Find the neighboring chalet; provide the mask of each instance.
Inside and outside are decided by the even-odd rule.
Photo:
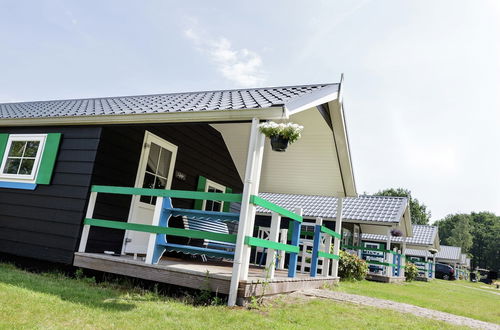
[[[460,271],[461,257],[462,253],[461,252],[461,247],[449,246],[444,245],[440,245],[440,250],[433,256],[436,263],[446,264],[452,266],[455,271],[454,273],[456,278],[458,279]],[[407,254],[412,256],[425,258],[428,254],[421,250],[408,249]]]
[[[401,248],[394,250],[396,246],[387,239],[387,234],[397,229],[404,237],[413,235],[407,199],[403,197],[377,196],[369,196],[364,196],[343,198],[341,231],[342,235],[342,243],[341,248],[361,257],[369,263],[369,270],[368,279],[386,282],[400,282],[404,280],[402,269],[404,263],[401,259]],[[262,197],[271,202],[286,208],[291,209],[295,205],[301,205],[304,221],[302,225],[304,229],[303,234],[302,254],[299,262],[300,270],[304,272],[309,270],[308,260],[310,256],[306,251],[312,247],[312,230],[306,228],[311,228],[319,220],[327,227],[337,231],[337,212],[338,198],[330,196],[307,195],[268,193],[262,193]],[[382,243],[372,243],[362,244],[361,235],[368,235],[386,238]],[[262,216],[268,213],[265,209],[259,208],[256,213]],[[321,264],[318,269],[321,271]]]
[[[406,260],[415,263],[419,269],[419,279],[426,281],[435,277],[434,271],[435,259],[436,254],[440,249],[438,227],[429,225],[423,225],[413,224],[413,237],[392,237],[392,243],[406,256]],[[387,236],[368,234],[363,234],[362,239],[365,245],[378,243],[381,244],[387,240]]]
[[[340,234],[320,222],[315,227],[313,270],[308,274],[296,274],[304,207],[300,203],[286,209],[266,200],[272,194],[291,194],[345,197],[357,195],[353,174],[342,100],[342,83],[198,92],[0,104],[0,252],[195,288],[208,282],[212,290],[229,295],[230,306],[256,294],[286,292],[309,287],[317,287],[337,281],[337,263]],[[259,123],[271,120],[281,122],[293,121],[305,127],[302,138],[283,152],[273,152],[259,128]],[[259,225],[268,227],[265,238],[254,225],[257,206],[272,212],[272,219]],[[267,253],[266,260],[249,267],[258,251]],[[316,269],[320,258],[325,270],[318,277]],[[276,251],[286,255],[276,263],[274,257]],[[286,235],[280,233],[280,227],[287,227]],[[270,285],[262,286],[263,279],[268,279]],[[372,225],[368,219],[360,227]],[[341,211],[335,220],[341,222]]]

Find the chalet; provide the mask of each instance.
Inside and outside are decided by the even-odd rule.
[[[301,272],[308,271],[310,266],[307,261],[312,257],[307,251],[312,249],[314,234],[312,228],[319,219],[325,226],[334,230],[341,228],[342,237],[341,248],[364,259],[369,265],[369,273],[367,279],[384,282],[400,282],[404,280],[402,249],[398,244],[391,244],[391,239],[387,238],[387,234],[397,230],[404,237],[413,235],[407,199],[403,197],[377,196],[363,196],[343,198],[341,224],[337,220],[338,198],[330,196],[306,195],[271,193],[263,193],[262,197],[269,201],[286,208],[291,208],[295,205],[301,205],[303,213],[304,222],[302,223],[303,233],[300,258],[298,264]],[[362,238],[366,235],[373,237],[383,238],[383,240],[374,242],[362,242]],[[256,213],[261,216],[269,213],[266,210],[259,208]],[[317,271],[322,271],[322,262],[320,261]]]
[[[272,294],[337,282],[337,262],[341,234],[318,220],[314,227],[313,265],[324,259],[323,273],[297,274],[303,208],[299,200],[293,207],[285,208],[265,199],[272,194],[288,194],[336,196],[341,210],[343,197],[357,196],[342,102],[342,83],[297,86],[48,101],[0,104],[0,252],[189,287],[198,288],[208,280],[211,290],[228,295],[230,306],[256,294]],[[305,126],[301,139],[288,147],[286,152],[273,151],[258,126],[265,121],[292,122]],[[255,227],[257,207],[269,212],[266,236]],[[266,253],[265,264],[252,261],[258,250]],[[340,211],[335,220],[340,224],[343,216]]]
[[[435,263],[447,264],[453,267],[455,271],[454,272],[456,278],[458,279],[460,266],[461,256],[461,248],[453,246],[440,245],[440,250],[434,256]],[[427,253],[425,253],[421,250],[408,249],[406,253],[412,256],[422,257],[426,257]]]
[[[419,275],[418,279],[426,281],[433,278],[435,274],[435,258],[436,254],[440,249],[438,230],[436,226],[412,224],[413,237],[392,237],[392,243],[399,248],[406,257],[406,260],[415,263],[419,269]],[[368,234],[363,234],[362,239],[365,244],[381,243],[387,241],[387,236]]]

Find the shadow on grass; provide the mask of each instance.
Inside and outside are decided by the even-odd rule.
[[[48,295],[57,296],[62,300],[72,303],[85,305],[92,308],[98,308],[107,310],[123,312],[132,310],[136,307],[132,302],[146,299],[140,297],[134,298],[135,297],[122,298],[120,292],[115,289],[95,286],[91,283],[92,279],[71,279],[60,273],[50,273],[36,274],[21,270],[12,265],[0,263],[0,283],[2,283],[28,290]]]

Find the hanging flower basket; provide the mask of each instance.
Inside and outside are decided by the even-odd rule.
[[[401,230],[397,229],[393,229],[390,231],[391,235],[391,236],[395,237],[399,237],[403,236],[403,234]]]
[[[297,124],[291,123],[284,123],[266,122],[260,125],[260,130],[265,136],[270,138],[273,151],[283,152],[287,150],[288,145],[296,141],[301,137],[301,133],[303,129],[303,126]]]

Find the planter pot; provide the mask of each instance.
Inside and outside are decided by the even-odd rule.
[[[272,149],[273,151],[282,152],[286,151],[288,144],[289,140],[280,135],[274,135],[276,136],[271,136],[270,138]]]

